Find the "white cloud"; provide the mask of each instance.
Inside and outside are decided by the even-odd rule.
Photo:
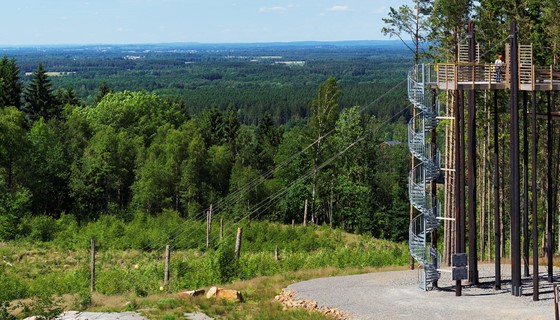
[[[375,14],[383,14],[387,12],[388,12],[388,8],[385,6],[381,6],[376,8],[375,8],[373,12]]]
[[[264,13],[276,12],[277,13],[284,13],[287,9],[286,7],[280,6],[275,6],[273,7],[263,7],[259,8],[259,12]]]
[[[350,8],[347,6],[336,5],[332,7],[327,9],[327,11],[339,11],[337,12],[345,11],[349,11]]]

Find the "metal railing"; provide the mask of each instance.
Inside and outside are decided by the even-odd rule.
[[[427,192],[430,183],[439,176],[440,171],[439,164],[439,153],[432,149],[431,143],[427,141],[426,133],[436,127],[438,122],[437,118],[439,106],[433,95],[430,91],[430,87],[436,84],[440,77],[440,71],[449,76],[448,70],[440,69],[435,65],[422,65],[414,68],[408,74],[408,92],[409,100],[419,112],[409,122],[409,148],[413,156],[419,160],[419,164],[412,168],[409,178],[409,197],[412,205],[419,213],[412,221],[409,230],[409,247],[411,254],[422,266],[422,273],[420,286],[423,290],[427,290],[429,285],[440,278],[438,258],[439,253],[426,243],[428,235],[439,226],[440,207],[437,199]],[[454,78],[456,73],[452,73]]]

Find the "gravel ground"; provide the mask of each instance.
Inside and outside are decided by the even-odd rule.
[[[355,320],[386,319],[429,319],[554,319],[554,304],[552,284],[546,282],[546,268],[541,266],[539,270],[540,282],[540,301],[534,302],[532,298],[532,277],[523,278],[522,297],[511,296],[511,270],[509,265],[502,265],[502,290],[494,290],[494,264],[484,264],[479,266],[480,287],[464,286],[461,297],[456,297],[450,273],[442,273],[438,289],[425,292],[418,287],[418,270],[373,273],[360,275],[314,279],[290,285],[287,289],[295,291],[298,299],[314,300],[322,307],[336,308],[345,312]],[[554,269],[554,282],[560,281],[560,270]]]

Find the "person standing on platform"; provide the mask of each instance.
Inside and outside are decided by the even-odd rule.
[[[495,61],[495,68],[496,76],[495,74],[496,81],[497,83],[501,82],[501,71],[503,63],[502,59],[502,55],[499,55],[497,59]]]

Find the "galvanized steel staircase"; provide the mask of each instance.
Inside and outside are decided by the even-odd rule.
[[[439,224],[440,208],[437,200],[428,190],[430,183],[440,175],[440,170],[437,152],[432,152],[431,144],[427,142],[427,133],[437,126],[437,106],[437,101],[433,101],[432,96],[426,86],[427,81],[424,66],[418,66],[408,72],[408,96],[410,101],[417,110],[416,116],[409,121],[409,150],[419,162],[410,172],[409,187],[409,196],[411,203],[419,213],[411,223],[409,231],[409,247],[411,254],[422,266],[423,270],[419,286],[426,291],[432,283],[440,278],[439,266],[441,261],[441,255],[427,243],[427,239],[432,231],[438,228]]]

